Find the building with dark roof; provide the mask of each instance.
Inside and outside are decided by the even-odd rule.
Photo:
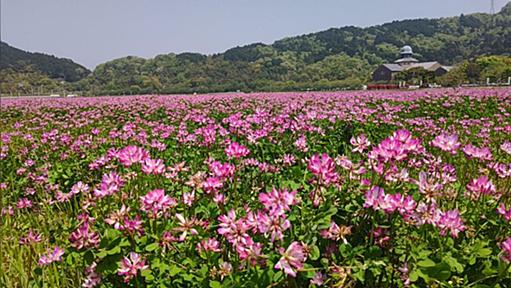
[[[400,72],[405,71],[409,69],[416,68],[420,67],[428,71],[434,72],[435,76],[440,76],[448,72],[452,68],[449,66],[445,66],[436,61],[428,62],[420,62],[415,58],[413,58],[413,51],[410,46],[406,45],[400,49],[400,55],[401,57],[392,63],[384,64],[380,65],[373,73],[373,81],[378,82],[391,82],[395,80],[395,76]]]

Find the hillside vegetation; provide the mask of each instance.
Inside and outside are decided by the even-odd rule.
[[[496,55],[505,56],[511,55],[511,3],[508,3],[500,12],[494,15],[479,13],[448,18],[403,20],[365,28],[349,26],[279,40],[270,45],[258,43],[233,48],[219,54],[205,55],[195,53],[165,54],[148,59],[132,56],[117,59],[98,65],[90,75],[63,77],[68,81],[82,78],[78,82],[68,85],[69,89],[82,91],[86,94],[95,94],[186,93],[200,92],[245,91],[281,91],[288,90],[358,88],[369,80],[372,71],[379,64],[396,60],[400,46],[411,45],[416,53],[415,57],[422,61],[438,61],[445,65],[473,62],[480,56]],[[474,78],[461,75],[450,75],[442,82],[452,84],[467,81]],[[500,70],[501,74],[491,77],[505,80],[509,69],[505,67]],[[55,75],[34,67],[54,79]],[[462,69],[454,72],[463,74],[467,71]],[[478,79],[486,75],[479,75]]]

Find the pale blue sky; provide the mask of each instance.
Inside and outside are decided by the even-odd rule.
[[[257,42],[270,43],[281,38],[349,25],[367,26],[389,22],[393,20],[432,17],[456,16],[462,13],[490,12],[490,0],[333,0],[184,0],[180,1],[146,0],[1,0],[1,40],[21,49],[46,53],[69,58],[90,68],[108,60],[129,55],[149,57],[164,53],[189,51],[209,54],[222,52],[231,47]],[[495,0],[497,12],[509,0]]]

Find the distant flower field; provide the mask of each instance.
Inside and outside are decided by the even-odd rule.
[[[511,287],[511,88],[493,89],[444,89],[409,91],[365,91],[334,93],[282,93],[112,97],[57,99],[3,99],[0,112],[0,199],[0,287],[411,287]]]

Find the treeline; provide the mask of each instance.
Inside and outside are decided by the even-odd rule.
[[[379,64],[394,61],[398,56],[399,48],[405,45],[411,45],[417,53],[415,57],[422,61],[437,61],[445,65],[451,65],[484,55],[511,55],[511,3],[508,3],[500,12],[494,15],[482,13],[435,19],[404,20],[366,28],[351,27],[335,28],[316,33],[282,39],[270,45],[259,43],[233,48],[222,53],[208,56],[195,53],[188,53],[159,55],[149,60],[132,56],[114,60],[98,65],[88,76],[70,84],[70,90],[78,90],[90,95],[114,94],[177,93],[240,91],[268,91],[349,89],[358,88],[370,81],[372,72]],[[480,77],[484,77],[486,68],[482,68]],[[448,81],[446,76],[445,84],[457,82]],[[460,70],[455,70],[450,76]]]

